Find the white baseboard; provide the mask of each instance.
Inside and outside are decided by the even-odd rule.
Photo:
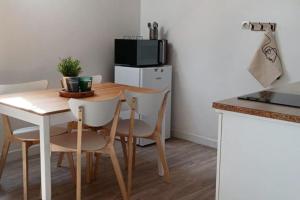
[[[216,149],[217,147],[217,140],[213,139],[207,137],[194,134],[185,132],[184,133],[180,131],[172,130],[172,136],[178,138],[185,140],[186,140],[199,144],[206,146],[211,147]]]

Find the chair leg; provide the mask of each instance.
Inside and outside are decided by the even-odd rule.
[[[28,150],[30,146],[30,143],[26,142],[22,142],[22,152],[23,168],[23,199],[26,200],[28,199]]]
[[[92,157],[92,153],[88,152],[86,154],[86,183],[89,183],[87,184],[91,183],[91,170],[93,163]]]
[[[133,137],[132,139],[128,138],[128,171],[127,184],[128,190],[127,188],[128,196],[132,195],[131,194],[132,182],[133,166],[132,168],[133,164]]]
[[[62,153],[59,153],[59,157],[57,163],[57,167],[61,167],[62,166],[62,162],[64,157],[64,152],[60,152]]]
[[[125,183],[123,177],[120,167],[119,162],[116,155],[115,149],[112,147],[110,150],[110,155],[112,162],[113,166],[116,176],[121,192],[123,199],[124,200],[128,200],[129,196],[128,198],[128,194],[127,192]]]
[[[125,169],[127,169],[128,165],[128,155],[126,142],[125,137],[121,136],[120,139],[122,147],[123,154],[124,160]]]
[[[93,180],[94,175],[93,177],[94,162],[94,153],[91,153],[90,156],[90,162],[89,173],[91,181],[90,179],[91,183]]]
[[[81,153],[78,153],[77,151],[76,158],[76,200],[81,200]]]
[[[93,167],[94,165],[93,170],[93,174],[92,177],[93,175],[93,180],[96,180],[97,172],[99,169],[99,163],[101,155],[101,153],[95,153],[95,157],[94,155],[95,159],[95,161]]]
[[[167,183],[171,182],[170,181],[170,177],[168,165],[166,159],[164,146],[163,148],[161,141],[159,137],[155,137],[156,145],[158,151],[159,157],[163,167],[164,173],[164,178]]]
[[[3,144],[1,156],[0,161],[0,179],[1,179],[3,172],[7,157],[9,149],[11,142],[8,138],[7,140],[5,140],[4,144]]]
[[[133,170],[135,170],[135,166],[136,154],[136,144],[137,138],[133,138],[133,157],[132,164]]]
[[[76,171],[74,163],[73,154],[71,153],[66,153],[67,155],[69,166],[72,178],[75,185],[76,185]]]

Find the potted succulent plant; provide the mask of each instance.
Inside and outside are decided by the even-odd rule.
[[[79,79],[78,75],[81,73],[81,69],[80,62],[79,60],[71,57],[67,57],[62,59],[61,60],[57,66],[58,67],[58,71],[63,75],[63,79],[62,81],[63,87],[66,91],[75,92],[79,92]]]

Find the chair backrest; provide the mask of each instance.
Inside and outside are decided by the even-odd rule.
[[[116,131],[119,118],[121,103],[120,99],[120,95],[119,95],[111,99],[96,102],[83,100],[74,99],[70,99],[68,103],[71,110],[73,114],[78,121],[78,131],[77,140],[78,140],[77,147],[77,151],[81,151],[82,130],[83,124],[87,125],[91,127],[98,127],[106,125],[112,121],[112,124],[110,132],[110,138],[107,144],[113,144],[115,139]]]
[[[102,101],[91,101],[76,99],[70,99],[68,103],[71,110],[73,114],[76,118],[78,121],[79,117],[78,115],[79,109],[81,106],[83,109],[83,123],[89,126],[94,127],[99,127],[105,125],[111,121],[113,119],[116,109],[117,106],[120,101],[120,98],[121,97],[117,96],[113,98],[108,100]]]
[[[31,91],[47,89],[48,85],[48,81],[46,80],[40,80],[42,81],[27,82],[15,84],[10,84],[0,85],[0,95],[3,94],[15,93],[22,92]]]
[[[165,90],[160,92],[154,93],[140,93],[125,91],[125,96],[126,100],[130,107],[131,107],[132,111],[144,116],[155,116],[156,118],[156,124],[155,129],[159,132],[161,131],[161,127],[165,111],[169,92],[168,90]],[[132,113],[130,118],[134,118],[134,114]]]
[[[166,91],[154,93],[139,93],[135,92],[125,91],[125,96],[126,100],[130,107],[132,107],[132,102],[133,98],[136,100],[135,105],[135,112],[142,115],[146,116],[157,115],[160,110]]]
[[[102,82],[102,75],[95,75],[93,76],[92,77],[92,82],[93,84],[97,84]]]

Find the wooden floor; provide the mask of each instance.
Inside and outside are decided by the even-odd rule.
[[[152,145],[147,147],[137,149],[137,153],[136,170],[134,175],[133,190],[131,200],[213,200],[215,195],[216,150],[189,142],[177,139],[172,139],[167,142],[166,147],[167,157],[171,174],[171,184],[164,183],[162,178],[157,175],[157,167],[155,146]],[[83,199],[92,199],[113,200],[122,199],[119,190],[113,171],[111,163],[108,157],[102,157],[101,162],[97,176],[97,180],[91,184],[87,184],[83,183]],[[0,185],[0,200],[22,199],[22,174],[21,161],[12,161],[7,163]],[[57,155],[53,155],[52,162],[52,191],[53,199],[58,200],[70,200],[75,199],[75,188],[72,184],[70,175],[67,168],[56,168]],[[35,155],[30,157],[29,163],[30,167],[29,176],[30,191],[29,194],[30,199],[40,199],[40,185],[39,156]],[[118,154],[123,167],[122,156],[118,143]]]

